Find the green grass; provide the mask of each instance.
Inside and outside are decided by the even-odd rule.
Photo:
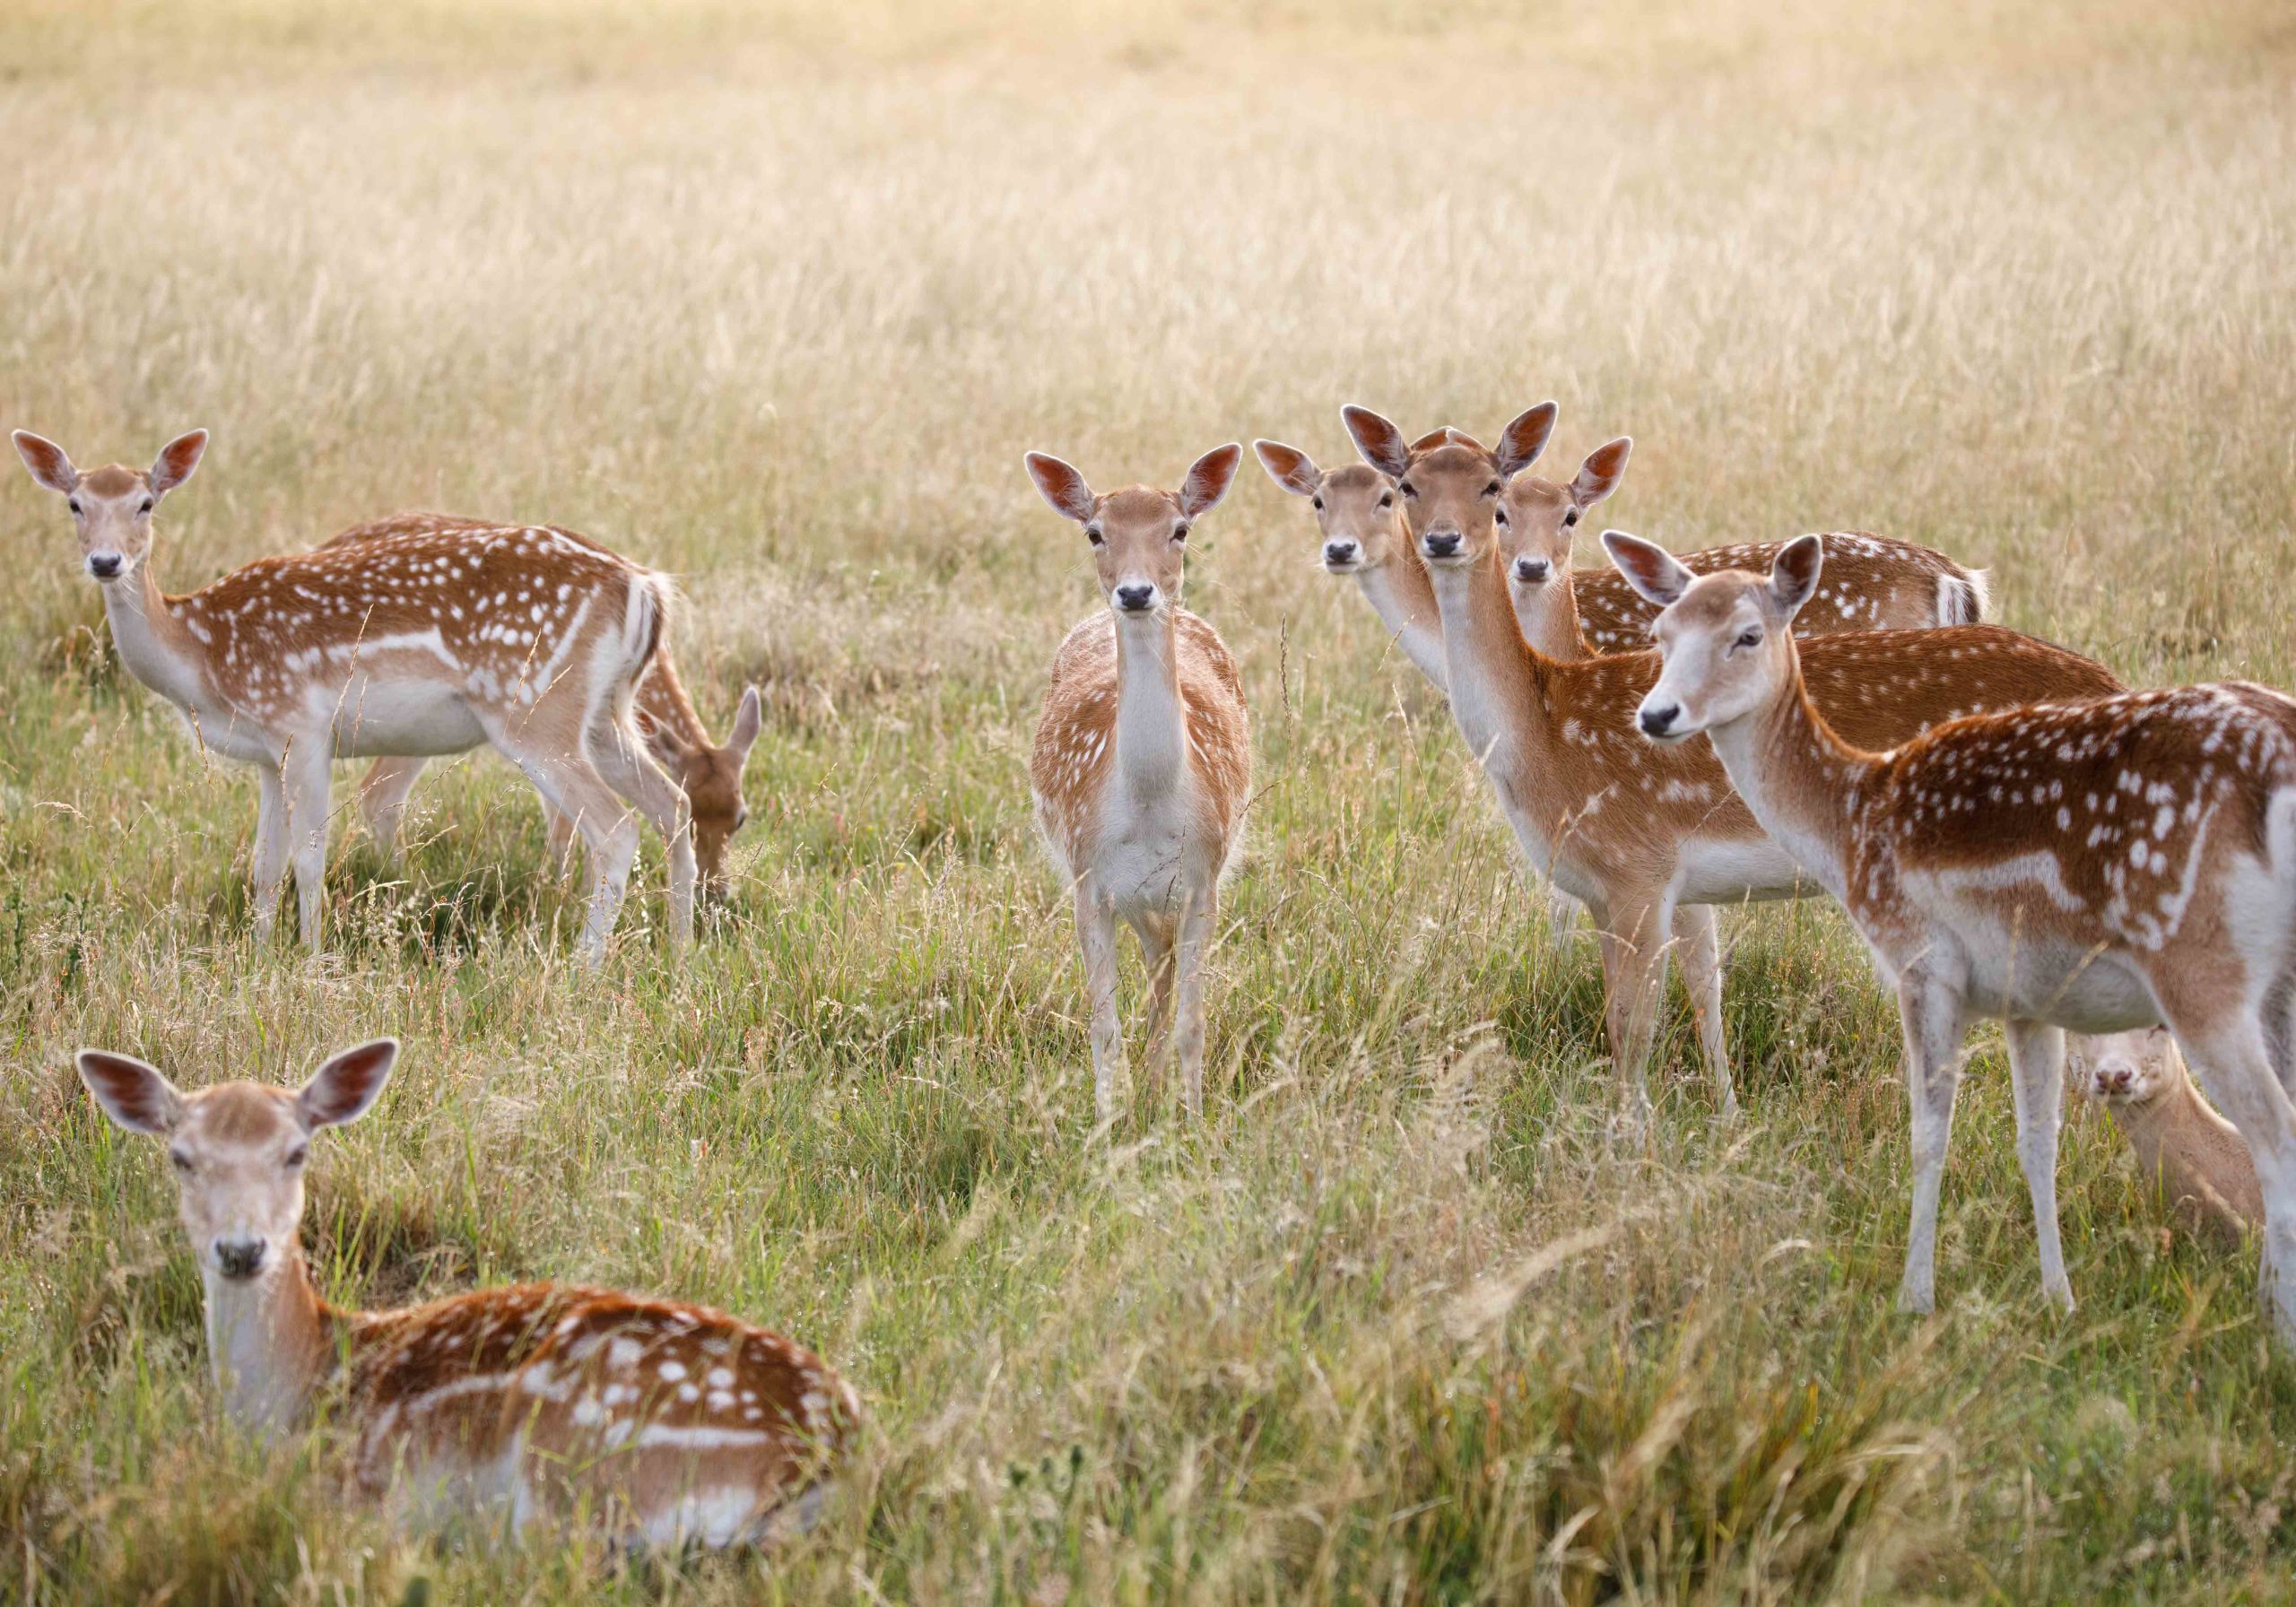
[[[1636,461],[1605,520],[1683,545],[1865,526],[1990,563],[2010,621],[2086,647],[2138,682],[2233,674],[2293,682],[2290,508],[2296,504],[2296,115],[2285,92],[2296,38],[2270,5],[1716,9],[1442,6],[1048,8],[952,19],[918,7],[307,7],[205,0],[187,7],[28,5],[0,21],[0,128],[26,177],[0,195],[0,419],[101,463],[206,424],[214,448],[164,512],[161,573],[176,588],[402,506],[562,521],[682,575],[681,659],[715,724],[752,679],[768,692],[734,905],[682,969],[665,963],[657,852],[602,976],[570,964],[580,900],[550,869],[532,795],[483,754],[429,777],[403,864],[341,832],[323,956],[248,940],[249,778],[201,759],[170,711],[116,673],[60,508],[11,470],[0,495],[14,567],[0,627],[0,1599],[205,1602],[2274,1600],[2296,1588],[2296,1370],[2266,1344],[2251,1263],[2182,1236],[2098,1119],[2070,1125],[2060,1181],[2076,1315],[2044,1312],[1996,1038],[1979,1040],[1947,1182],[1934,1320],[1893,1314],[1909,1183],[1894,1021],[1839,916],[1816,905],[1734,916],[1727,1015],[1749,1119],[1718,1127],[1682,1012],[1669,1019],[1650,1151],[1605,1145],[1599,990],[1590,946],[1555,942],[1448,719],[1355,599],[1316,571],[1306,512],[1252,470],[1203,527],[1189,592],[1243,664],[1259,749],[1251,852],[1223,912],[1203,1125],[1155,1100],[1097,1147],[1074,934],[1030,825],[1022,761],[1052,644],[1091,603],[1082,548],[1024,482],[1022,449],[1057,450],[1098,481],[1164,480],[1217,441],[1271,434],[1341,461],[1340,402],[1482,431],[1554,395],[1563,456],[1631,430]],[[815,1345],[862,1389],[872,1428],[822,1530],[773,1559],[631,1559],[547,1535],[516,1549],[393,1533],[342,1493],[332,1445],[248,1446],[213,1417],[194,1275],[158,1153],[103,1124],[68,1067],[83,1042],[144,1054],[185,1082],[301,1076],[330,1047],[387,1030],[410,1048],[376,1116],[320,1147],[307,1237],[328,1292],[374,1305],[518,1276],[582,1279],[713,1301]]]

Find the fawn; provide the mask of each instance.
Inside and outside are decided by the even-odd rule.
[[[2221,1242],[2238,1246],[2248,1229],[2263,1222],[2263,1203],[2254,1166],[2238,1131],[2208,1104],[2196,1087],[2171,1034],[2155,1026],[2090,1038],[2067,1034],[2067,1072],[2073,1086],[2102,1106],[2134,1152],[2141,1176],[2162,1187],[2179,1218]]]

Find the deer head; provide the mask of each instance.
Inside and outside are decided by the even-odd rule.
[[[65,497],[77,530],[85,572],[101,584],[124,579],[150,554],[152,515],[160,499],[191,476],[205,449],[208,432],[196,429],[167,444],[149,472],[113,464],[82,473],[59,446],[26,430],[14,431],[13,441],[31,475],[39,484]]]
[[[1651,629],[1665,663],[1660,676],[1638,708],[1639,730],[1653,742],[1671,744],[1741,718],[1767,705],[1794,673],[1791,620],[1816,589],[1822,557],[1822,541],[1814,534],[1798,538],[1780,550],[1768,576],[1727,569],[1699,578],[1663,549],[1620,531],[1606,531],[1602,541],[1612,560],[1640,595],[1664,610]]]
[[[1191,467],[1177,492],[1137,485],[1103,495],[1094,493],[1077,469],[1042,452],[1028,454],[1025,464],[1039,491],[1057,512],[1083,526],[1092,552],[1100,586],[1118,621],[1160,619],[1179,600],[1187,540],[1194,521],[1218,503],[1229,487],[1240,459],[1241,447],[1231,442],[1203,456]]]

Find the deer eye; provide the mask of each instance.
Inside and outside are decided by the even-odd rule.
[[[1506,509],[1502,507],[1495,509],[1493,516],[1495,523],[1503,528],[1510,524]]]
[[[190,1156],[181,1150],[171,1150],[170,1155],[172,1165],[179,1172],[186,1175],[191,1174],[196,1169]]]
[[[1566,511],[1561,523],[1566,528],[1576,525],[1578,521],[1580,515],[1579,510],[1574,508]]]
[[[1418,493],[1417,489],[1407,482],[1400,482],[1399,488],[1405,497],[1408,499],[1416,499]]]
[[[1189,526],[1184,523],[1175,526],[1171,538],[1176,542],[1184,542],[1189,533]]]
[[[1098,527],[1087,526],[1085,532],[1089,543],[1095,547],[1102,546],[1104,540],[1103,534]]]
[[[1499,495],[1500,489],[1500,482],[1494,478],[1483,490],[1482,495],[1486,498],[1494,498]]]
[[[147,515],[152,511],[155,502],[153,498],[148,495],[143,499],[140,506],[139,512]]]
[[[1394,502],[1394,492],[1386,492],[1381,495],[1378,505],[1379,508],[1384,509],[1391,508]]]
[[[283,1157],[283,1165],[290,1169],[300,1168],[308,1159],[308,1145],[299,1143]]]
[[[1318,511],[1322,511],[1325,506],[1323,499],[1319,494],[1311,498],[1311,507]]]
[[[1733,644],[1735,647],[1748,648],[1759,646],[1762,639],[1762,630],[1758,627],[1750,627],[1740,634]]]
[[[749,817],[749,812],[744,805],[737,811],[735,820],[733,828],[734,831],[739,831],[744,827]]]
[[[76,497],[67,499],[67,506],[70,511],[75,516],[81,515],[83,511],[82,504]]]

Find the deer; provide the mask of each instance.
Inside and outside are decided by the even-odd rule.
[[[1805,882],[1791,856],[1769,839],[1704,748],[1657,750],[1633,734],[1633,714],[1661,671],[1650,651],[1577,659],[1554,658],[1524,638],[1500,565],[1495,511],[1509,482],[1535,458],[1552,421],[1548,404],[1517,417],[1493,450],[1457,439],[1414,456],[1394,424],[1367,409],[1350,407],[1344,416],[1364,459],[1396,481],[1407,528],[1425,563],[1440,610],[1452,715],[1526,856],[1552,882],[1587,904],[1598,934],[1620,1127],[1639,1131],[1650,1109],[1644,1077],[1670,947],[1685,978],[1700,1046],[1724,1120],[1738,1113],[1721,1021],[1722,972],[1715,906],[1797,897]],[[2064,649],[1991,625],[1849,633],[1812,638],[1809,660],[1822,704],[1868,739],[1893,742],[1972,709],[2119,691],[2121,683],[2101,666]]]
[[[2054,1177],[2066,1030],[2093,1035],[2166,1025],[2249,1149],[2263,1201],[2262,1284],[2277,1333],[2296,1341],[2296,1107],[2292,1107],[2292,999],[2296,999],[2296,700],[2235,681],[2069,701],[2056,695],[1950,722],[1890,746],[1852,734],[1841,706],[1815,695],[1813,665],[1825,640],[1796,641],[1789,622],[1821,583],[1822,549],[1807,538],[1787,544],[1766,573],[1731,570],[1697,578],[1655,545],[1606,531],[1612,559],[1661,612],[1654,628],[1665,666],[1636,712],[1639,730],[1669,751],[1701,734],[1772,839],[1842,904],[1898,999],[1911,1110],[1912,1207],[1900,1307],[1934,1310],[1935,1221],[1967,1024],[1979,1016],[2003,1021],[2012,1075],[2019,1160],[2032,1200],[2044,1299],[2065,1310],[2074,1302],[2058,1239]]]
[[[1594,449],[1567,483],[1518,472],[1508,479],[1494,515],[1511,596],[1525,636],[1552,658],[1571,658],[1648,647],[1648,627],[1655,613],[1612,569],[1572,569],[1571,546],[1582,517],[1622,484],[1633,442],[1623,436]],[[1253,447],[1266,473],[1284,491],[1309,499],[1323,539],[1322,560],[1327,573],[1352,578],[1407,657],[1439,691],[1446,688],[1439,615],[1431,581],[1397,509],[1396,479],[1375,465],[1357,463],[1323,471],[1302,449],[1261,439]],[[1825,533],[1832,581],[1796,627],[1803,635],[1981,623],[1990,608],[1988,577],[1927,547],[1860,532]],[[1696,572],[1768,564],[1776,544],[1715,547],[1683,556]],[[1405,460],[1448,444],[1482,449],[1474,438],[1448,427],[1408,443]],[[1558,411],[1551,403],[1540,413],[1550,434]],[[1564,594],[1571,607],[1567,616],[1553,605],[1552,593]]]
[[[1030,776],[1035,812],[1050,858],[1071,890],[1089,1001],[1097,1121],[1104,1126],[1118,1116],[1129,1076],[1118,1007],[1117,925],[1120,919],[1138,939],[1150,974],[1151,1066],[1174,1054],[1187,1116],[1201,1116],[1206,955],[1215,929],[1220,887],[1240,849],[1253,758],[1248,711],[1238,668],[1215,629],[1179,605],[1187,539],[1195,524],[1224,497],[1240,459],[1240,447],[1229,443],[1197,458],[1176,491],[1138,485],[1096,494],[1075,467],[1046,453],[1028,453],[1024,464],[1038,491],[1057,513],[1083,527],[1106,606],[1071,629],[1057,651],[1032,748]]]
[[[2072,1087],[2102,1107],[2134,1153],[2141,1177],[2161,1188],[2180,1220],[2220,1243],[2238,1248],[2248,1229],[2261,1224],[2265,1210],[2255,1168],[2237,1129],[2209,1105],[2194,1082],[2171,1033],[2158,1026],[2092,1038],[2067,1035],[2066,1070]]]
[[[814,1353],[779,1335],[707,1306],[544,1281],[483,1289],[401,1309],[366,1311],[333,1307],[317,1294],[300,1242],[309,1145],[323,1130],[359,1121],[380,1096],[399,1053],[385,1038],[331,1055],[299,1090],[240,1080],[184,1091],[144,1060],[91,1048],[77,1053],[77,1072],[102,1112],[125,1132],[164,1140],[176,1178],[180,1218],[200,1270],[211,1376],[230,1423],[269,1443],[321,1417],[348,1431],[351,1482],[361,1495],[443,1516],[483,1507],[517,1532],[585,1518],[622,1544],[757,1544],[813,1524],[862,1417],[857,1393]]]
[[[631,718],[634,685],[656,656],[674,597],[667,579],[595,547],[535,526],[409,533],[337,550],[259,559],[182,596],[164,594],[154,574],[156,505],[196,471],[209,438],[203,429],[170,440],[147,472],[115,464],[82,473],[57,445],[22,430],[13,439],[34,481],[67,499],[86,575],[100,587],[116,649],[128,673],[179,710],[202,749],[256,769],[260,788],[253,864],[255,940],[268,940],[287,871],[294,874],[301,942],[318,948],[334,758],[436,756],[489,743],[517,766],[556,812],[574,821],[590,852],[593,884],[578,951],[586,966],[602,964],[639,844],[632,812],[649,821],[668,846],[672,951],[691,941],[695,858],[683,796],[648,754]]]
[[[744,690],[725,744],[716,744],[678,674],[665,634],[648,671],[637,684],[635,724],[649,751],[685,795],[697,867],[698,890],[706,902],[723,900],[731,883],[726,863],[732,839],[747,823],[749,813],[742,786],[746,762],[762,727],[762,694],[755,684]],[[395,857],[397,836],[408,799],[427,760],[420,755],[378,758],[361,784],[358,800],[378,848],[386,859]],[[409,534],[461,533],[500,527],[496,524],[455,515],[407,511],[347,528],[320,545],[318,552],[353,546]],[[544,803],[552,862],[566,864],[576,836],[575,822]],[[586,535],[555,526],[545,526],[558,536],[610,552]]]

